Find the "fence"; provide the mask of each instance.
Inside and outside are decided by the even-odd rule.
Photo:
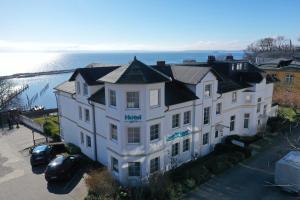
[[[31,119],[23,115],[19,115],[19,118],[22,123],[31,128],[42,133],[44,132],[43,125],[34,121]]]

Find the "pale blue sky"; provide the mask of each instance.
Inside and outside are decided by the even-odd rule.
[[[296,0],[176,0],[66,0],[0,0],[0,50],[4,51],[9,50],[173,50],[234,49],[243,49],[251,42],[263,37],[283,35],[294,40],[300,36],[300,1]]]

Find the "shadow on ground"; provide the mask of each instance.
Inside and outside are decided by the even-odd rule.
[[[47,187],[47,188],[50,193],[59,194],[67,194],[69,193],[75,188],[82,178],[85,172],[85,170],[81,170],[83,169],[80,170],[79,169],[69,181],[61,182],[54,182],[52,183],[48,182]]]

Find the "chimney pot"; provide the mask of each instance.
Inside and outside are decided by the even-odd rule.
[[[233,61],[234,59],[235,58],[231,55],[227,55],[226,57],[226,61]]]
[[[208,58],[208,62],[212,62],[216,61],[216,60],[215,56],[211,55],[209,55]]]

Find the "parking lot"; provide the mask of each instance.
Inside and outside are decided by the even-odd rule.
[[[71,180],[65,183],[53,184],[47,184],[44,175],[45,166],[43,166],[32,168],[30,164],[30,156],[27,148],[33,144],[31,130],[23,126],[18,129],[14,129],[9,131],[5,130],[0,130],[0,199],[11,200],[52,200],[57,200],[61,199],[68,200],[83,200],[87,193],[87,190],[84,181],[84,174],[82,170],[79,170]],[[42,138],[41,134],[35,133],[35,138]]]

